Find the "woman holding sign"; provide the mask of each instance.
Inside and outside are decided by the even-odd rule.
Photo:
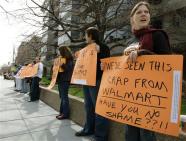
[[[150,20],[150,7],[148,3],[146,2],[138,2],[134,7],[131,12],[130,17],[132,31],[134,35],[139,42],[140,43],[136,46],[134,45],[130,46],[124,50],[124,54],[129,56],[128,57],[128,61],[132,63],[134,63],[136,60],[138,56],[143,55],[162,54],[169,54],[171,53],[169,41],[167,34],[162,30],[154,29],[149,26]],[[126,131],[125,135],[126,141],[155,141],[156,139],[154,133],[154,132],[139,128],[133,126],[127,125],[126,127]]]
[[[71,52],[70,49],[64,46],[59,48],[60,58],[61,63],[62,61],[66,63],[62,63],[62,65],[60,66],[57,78],[58,85],[59,95],[61,99],[60,110],[60,112],[58,116],[55,117],[60,120],[69,118],[69,103],[68,92],[71,78],[73,69],[73,57]]]
[[[96,101],[100,84],[102,76],[102,72],[100,64],[102,62],[99,60],[110,56],[110,51],[108,47],[100,42],[99,33],[98,29],[93,27],[91,27],[86,30],[86,40],[88,44],[96,43],[97,57],[97,61],[96,80],[96,86],[83,86],[84,95],[85,107],[86,115],[86,119],[85,124],[83,130],[80,131],[75,134],[77,136],[87,136],[93,134],[96,136],[92,139],[94,140],[99,141],[107,141],[108,131],[108,120],[103,117],[99,115],[96,115],[95,112]]]

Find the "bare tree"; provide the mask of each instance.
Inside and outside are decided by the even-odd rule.
[[[137,0],[45,0],[42,4],[35,0],[27,0],[27,8],[21,10],[24,11],[20,16],[25,22],[31,25],[38,27],[41,31],[45,32],[44,29],[54,31],[60,32],[62,34],[67,36],[71,42],[75,42],[82,41],[82,38],[74,38],[72,33],[79,33],[83,34],[86,28],[92,26],[96,26],[100,31],[102,40],[106,39],[114,32],[119,29],[122,29],[124,25],[129,23],[128,17],[127,19],[128,12],[131,7]],[[36,6],[29,6],[28,1],[33,3]],[[105,35],[105,32],[112,29],[112,30],[109,34]]]
[[[7,18],[7,20],[9,15],[14,16],[11,14],[12,13],[8,11],[3,5],[4,1],[5,3],[9,3],[9,1],[8,0],[3,0],[3,3],[1,0],[0,7],[0,12],[6,15]]]
[[[29,42],[27,42],[27,46],[31,49],[32,49],[35,55],[35,56],[39,56],[41,51],[41,49],[44,45],[44,44],[41,40],[41,38],[37,36],[33,36]]]
[[[28,63],[32,62],[35,58],[36,56],[40,56],[41,50],[41,49],[43,46],[43,44],[41,40],[41,37],[35,36],[35,34],[32,38],[31,36],[31,39],[27,41],[23,41],[20,46],[19,45],[18,52],[16,58],[16,63],[21,64]]]
[[[0,5],[0,9],[4,11],[5,13],[9,13],[8,12],[1,3]],[[3,0],[6,2],[8,2],[8,0]]]

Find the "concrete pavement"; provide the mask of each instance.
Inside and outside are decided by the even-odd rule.
[[[74,134],[77,131],[81,130],[81,127],[76,124],[72,121],[68,120],[63,120],[59,121],[54,117],[59,113],[41,101],[35,102],[27,102],[28,96],[14,91],[14,82],[10,80],[4,80],[0,76],[0,141],[89,141],[89,138],[85,138],[75,137]]]

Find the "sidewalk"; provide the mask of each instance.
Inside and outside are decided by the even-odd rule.
[[[72,121],[68,120],[63,120],[59,121],[54,117],[59,113],[41,101],[35,102],[27,102],[26,100],[28,96],[14,91],[14,85],[13,81],[9,80],[4,80],[0,76],[0,141],[89,141],[89,139],[87,138],[74,137],[75,132],[81,130],[81,127],[76,124]]]

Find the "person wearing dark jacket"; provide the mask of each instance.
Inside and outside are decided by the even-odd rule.
[[[137,46],[133,45],[134,46],[130,46],[124,50],[124,54],[129,56],[128,57],[128,62],[133,63],[136,61],[137,57],[142,55],[163,54],[171,54],[171,51],[168,37],[165,31],[157,29],[154,29],[149,26],[150,20],[150,7],[148,3],[146,2],[138,2],[134,7],[131,12],[130,16],[132,31],[134,35],[138,41],[139,42]],[[128,141],[156,141],[156,138],[154,132],[144,129],[128,125],[126,125],[125,134],[125,140]]]
[[[63,58],[64,62],[61,65],[59,69],[58,75],[57,77],[57,81],[58,85],[59,95],[61,99],[61,101],[59,115],[55,117],[60,120],[69,118],[69,112],[70,114],[69,106],[68,89],[69,91],[70,82],[73,70],[73,57],[71,52],[69,48],[65,46],[63,46],[59,48],[60,55],[60,59],[61,63]]]
[[[38,101],[40,97],[40,93],[39,82],[41,81],[43,74],[43,62],[42,64],[41,59],[40,57],[36,57],[35,60],[36,64],[38,64],[38,68],[37,73],[36,75],[32,77],[32,80],[30,92],[30,100],[27,101],[30,102]]]
[[[105,118],[99,115],[95,114],[95,109],[98,92],[102,76],[101,63],[100,59],[110,57],[110,52],[109,48],[105,44],[101,43],[99,37],[99,33],[98,29],[94,27],[91,27],[86,30],[86,40],[88,44],[95,43],[96,43],[97,57],[97,62],[96,81],[96,86],[83,86],[84,96],[85,107],[86,115],[86,119],[85,124],[83,128],[84,129],[80,131],[75,133],[76,136],[87,136],[93,134],[94,134],[94,137],[92,139],[92,140],[99,141],[107,141],[108,133],[108,120]]]

